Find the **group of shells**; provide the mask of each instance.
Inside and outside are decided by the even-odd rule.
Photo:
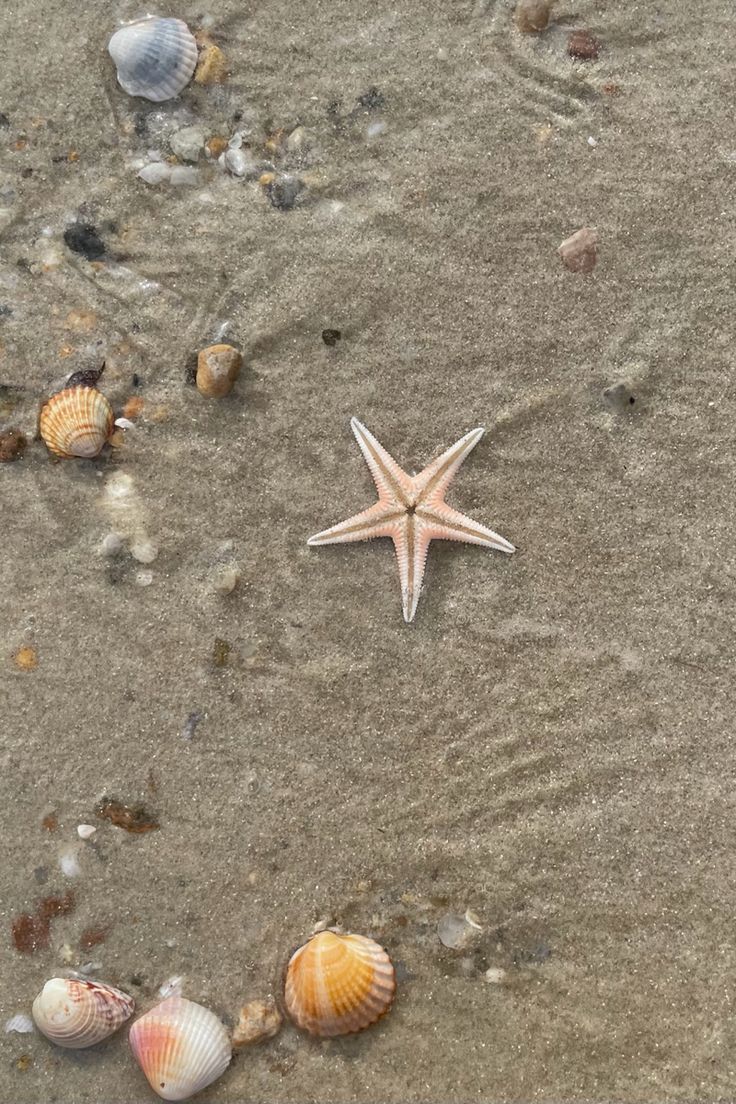
[[[284,1009],[297,1026],[315,1036],[328,1038],[358,1032],[372,1025],[388,1011],[395,997],[395,971],[388,954],[380,945],[366,936],[324,930],[314,935],[291,956],[285,974]],[[129,1045],[151,1088],[164,1100],[179,1101],[188,1099],[221,1077],[231,1061],[233,1044],[224,1024],[211,1010],[181,996],[170,996],[134,1021],[129,1031]],[[134,1014],[135,1002],[131,996],[105,983],[79,978],[54,978],[47,982],[31,1007],[36,1026],[50,1041],[63,1048],[80,1049],[97,1044],[118,1030]],[[254,1038],[263,1038],[275,1032],[267,1029]]]

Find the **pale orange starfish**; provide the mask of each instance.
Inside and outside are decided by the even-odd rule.
[[[385,536],[393,539],[399,567],[404,620],[410,623],[414,618],[421,590],[429,544],[434,539],[463,541],[510,553],[516,551],[512,544],[496,533],[450,507],[444,501],[445,494],[458,468],[483,435],[484,428],[473,429],[417,475],[409,476],[356,418],[351,418],[351,426],[373,477],[378,493],[378,502],[366,510],[308,539],[310,546],[359,541]]]

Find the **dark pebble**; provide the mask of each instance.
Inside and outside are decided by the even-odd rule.
[[[600,49],[599,43],[591,33],[587,30],[578,30],[571,33],[568,43],[568,54],[573,58],[580,60],[594,60],[598,58]]]
[[[636,402],[636,397],[631,388],[626,382],[620,382],[603,390],[603,397],[604,401],[609,408],[621,413],[631,411]]]
[[[304,188],[302,181],[297,177],[279,177],[267,186],[266,191],[272,206],[280,210],[289,210],[293,208],[300,194]]]
[[[7,114],[0,112],[0,128],[8,128],[10,125],[10,120]]]
[[[64,240],[69,249],[91,261],[103,258],[105,254],[105,245],[93,224],[84,222],[75,222],[64,231]]]
[[[24,434],[19,430],[11,427],[7,431],[0,433],[0,462],[11,462],[17,460],[22,456],[27,444],[27,440]]]
[[[341,331],[336,329],[324,329],[321,334],[324,344],[330,347],[334,347],[341,338]]]

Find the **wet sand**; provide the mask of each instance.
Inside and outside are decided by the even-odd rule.
[[[338,2],[166,9],[198,27],[205,16],[233,68],[229,81],[156,107],[120,92],[104,46],[117,21],[141,14],[134,6],[21,1],[5,13],[7,60],[0,71],[2,230],[0,258],[0,422],[34,434],[39,401],[71,371],[107,360],[102,385],[118,413],[133,394],[145,403],[121,445],[93,461],[52,462],[37,440],[19,462],[1,465],[0,662],[3,708],[2,1020],[25,1011],[47,977],[86,965],[148,1007],[166,978],[183,973],[186,992],[232,1023],[243,1000],[278,993],[286,956],[322,919],[378,938],[399,966],[398,1002],[383,1023],[356,1038],[316,1043],[292,1028],[245,1054],[200,1099],[204,1102],[718,1101],[732,1096],[734,952],[731,550],[733,546],[733,22],[724,4],[556,4],[554,23],[538,38],[518,35],[507,3],[372,5]],[[353,414],[412,472],[478,424],[488,432],[460,471],[447,500],[517,544],[515,556],[435,543],[415,624],[404,625],[391,543],[307,549],[306,537],[374,502],[373,484],[348,427]],[[309,181],[299,206],[276,210],[257,181],[234,180],[201,160],[197,185],[151,187],[135,176],[149,149],[168,154],[171,133],[196,122],[210,135],[248,129],[256,145],[279,128],[307,127],[313,149],[297,167]],[[58,1052],[38,1035],[4,1035],[0,1098],[5,1104],[124,1104],[153,1099],[121,1035],[87,1053]],[[208,403],[186,379],[192,356],[224,327],[246,362],[232,396]],[[74,892],[74,908],[50,921],[48,947],[20,954],[10,926],[44,897]],[[598,228],[599,263],[588,277],[564,269],[557,245],[584,225]],[[133,835],[95,815],[102,796],[144,805],[161,827]],[[437,923],[471,907],[483,929],[463,951],[441,946]],[[75,219],[95,225],[106,248],[98,264],[64,247],[63,232]],[[583,26],[601,41],[598,61],[572,62],[566,39]],[[231,595],[215,593],[217,574],[235,563],[241,580]],[[160,550],[152,564],[136,562],[129,547],[144,538]],[[100,550],[111,532],[125,539],[116,557]],[[65,877],[59,861],[73,851],[81,872]],[[20,648],[33,648],[37,667],[18,669]],[[78,823],[98,826],[91,842],[77,840]]]

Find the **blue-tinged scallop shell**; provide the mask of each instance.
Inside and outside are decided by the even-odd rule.
[[[108,45],[108,50],[116,66],[118,83],[128,94],[160,102],[176,97],[190,81],[197,65],[198,50],[195,38],[183,20],[150,16],[125,25],[113,34]]]

